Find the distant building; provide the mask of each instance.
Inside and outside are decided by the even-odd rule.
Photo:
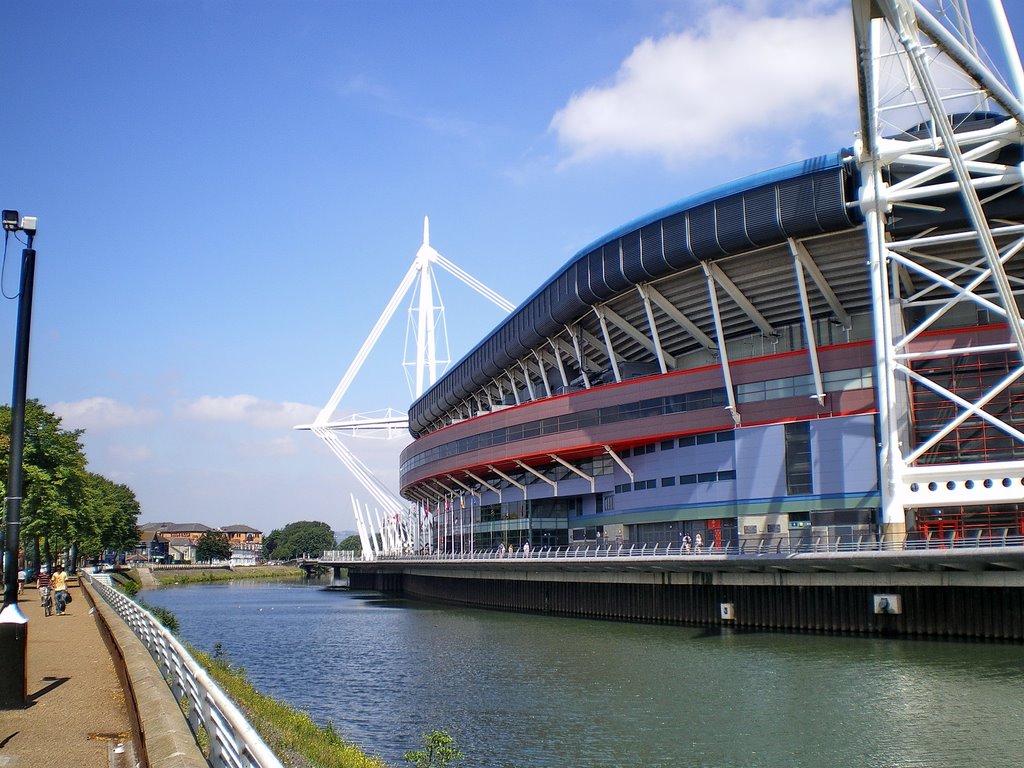
[[[188,537],[173,537],[168,540],[169,553],[173,562],[178,563],[190,563],[195,561],[197,548],[195,543]]]
[[[158,563],[162,563],[169,562],[168,542],[161,539],[157,530],[140,530],[139,541],[135,548],[136,560],[142,559],[149,562]]]
[[[215,528],[196,522],[188,523],[155,522],[139,524],[140,537],[134,553],[145,558],[149,562],[155,563],[194,562],[199,539],[207,532],[223,532],[227,536],[232,552],[231,565],[256,565],[261,556],[263,535],[260,530],[241,524]]]
[[[254,552],[260,552],[262,548],[263,535],[261,531],[245,525],[234,525],[224,526],[220,530],[227,534],[229,543],[233,551],[236,550]]]

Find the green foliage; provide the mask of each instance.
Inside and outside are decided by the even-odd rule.
[[[353,744],[343,739],[334,729],[331,723],[321,726],[317,725],[307,713],[299,711],[269,696],[259,693],[246,676],[244,669],[232,665],[220,648],[215,647],[215,657],[190,647],[189,651],[196,660],[200,662],[225,692],[240,708],[268,745],[285,765],[311,765],[320,768],[387,768],[386,764],[378,758],[366,754]]]
[[[290,560],[306,555],[317,557],[325,551],[336,547],[333,532],[328,523],[313,521],[299,521],[287,525],[283,528],[272,531],[264,540],[264,554],[267,559],[280,560]]]
[[[83,537],[80,542],[81,553],[88,557],[98,556],[106,549],[121,551],[132,549],[139,539],[137,524],[140,506],[133,491],[127,485],[117,484],[98,474],[87,472],[85,477],[83,509],[95,523],[95,535]]]
[[[445,731],[435,729],[427,733],[422,734],[424,749],[406,752],[402,758],[417,768],[444,768],[456,760],[462,759],[464,755],[458,748],[453,737]]]
[[[231,550],[227,534],[221,531],[205,531],[199,538],[196,550],[196,558],[198,562],[211,562],[215,560],[228,560],[231,556]]]
[[[356,535],[350,535],[337,544],[337,549],[344,551],[350,551],[360,553],[361,551],[361,539]]]
[[[147,610],[165,627],[171,632],[176,634],[179,630],[179,623],[177,617],[170,611],[164,608],[158,606],[154,606],[138,601],[143,607]]]
[[[95,556],[105,549],[126,550],[138,541],[136,527],[139,505],[130,487],[117,484],[89,471],[81,440],[84,431],[62,429],[61,419],[36,400],[26,402],[23,466],[24,491],[21,512],[21,538],[23,545],[39,540],[45,541],[47,552],[75,549],[82,555]],[[0,406],[0,476],[6,481],[10,460],[10,435],[12,412],[10,406]],[[4,482],[0,480],[0,488],[6,491]]]
[[[161,585],[184,585],[188,584],[260,579],[272,579],[301,578],[305,576],[304,572],[296,567],[284,566],[247,566],[231,569],[220,567],[214,567],[209,569],[175,570],[154,570],[152,574]]]
[[[129,597],[135,597],[138,593],[140,589],[140,583],[130,579],[125,579],[119,586],[120,590]]]

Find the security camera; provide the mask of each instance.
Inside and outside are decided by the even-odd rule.
[[[18,230],[19,228],[20,214],[15,210],[3,210],[2,215],[2,223],[3,229],[9,232]]]

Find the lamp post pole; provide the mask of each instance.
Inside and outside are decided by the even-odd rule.
[[[30,227],[19,224],[14,225],[27,233],[27,244],[23,251],[15,352],[8,484],[7,493],[3,608],[0,612],[0,709],[25,707],[27,699],[27,620],[18,608],[18,559],[20,539],[20,514],[23,491],[23,456],[28,363],[35,262],[35,251],[33,245],[36,224],[33,218]],[[4,226],[9,229],[8,212],[4,211]]]

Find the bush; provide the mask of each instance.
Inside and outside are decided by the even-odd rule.
[[[436,729],[421,735],[424,742],[424,749],[406,752],[402,757],[416,768],[444,768],[454,761],[463,758],[464,754],[458,749],[453,738],[445,731]]]
[[[179,623],[175,615],[170,611],[164,608],[145,604],[140,601],[140,605],[144,607],[165,627],[171,632],[176,634],[179,629]]]

